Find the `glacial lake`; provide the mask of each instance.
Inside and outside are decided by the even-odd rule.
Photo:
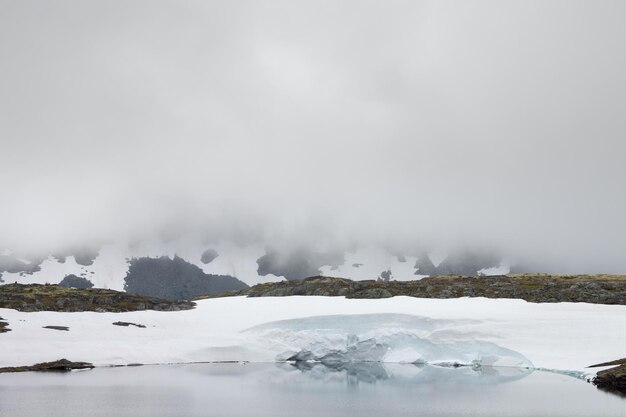
[[[571,417],[582,416],[626,417],[626,398],[600,391],[585,381],[559,374],[510,368],[440,368],[431,366],[364,364],[343,365],[331,368],[323,365],[261,364],[200,364],[105,368],[67,373],[38,373],[0,374],[0,417],[159,417],[228,416],[239,417],[262,416],[356,416],[360,417],[401,416],[555,416]]]

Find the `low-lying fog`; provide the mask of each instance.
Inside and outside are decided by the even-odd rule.
[[[295,247],[349,250],[374,244],[405,255],[454,250],[493,251],[504,257],[542,266],[538,269],[562,272],[626,272],[626,117],[625,4],[611,1],[494,2],[390,1],[141,2],[129,1],[90,2],[64,1],[0,2],[0,248],[20,253],[45,253],[115,241],[185,233],[203,234],[210,240],[266,245],[286,251]]]

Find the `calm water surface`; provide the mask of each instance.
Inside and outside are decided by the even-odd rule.
[[[105,368],[61,374],[26,373],[0,375],[0,417],[106,417],[129,416],[137,417],[248,416],[481,416],[579,416],[626,417],[626,399],[600,391],[586,382],[562,375],[502,368],[477,370],[466,368],[451,369],[409,365],[356,365],[331,368],[320,365],[303,368],[287,364],[197,364],[117,368]]]

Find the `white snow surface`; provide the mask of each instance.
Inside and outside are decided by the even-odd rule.
[[[0,308],[0,314],[13,330],[0,335],[0,366],[26,365],[63,358],[102,365],[228,361],[268,362],[285,359],[294,354],[306,352],[316,358],[341,356],[350,360],[379,360],[385,362],[411,362],[480,364],[546,368],[568,371],[592,372],[586,366],[623,357],[626,346],[626,307],[580,303],[533,304],[522,300],[477,298],[427,299],[396,297],[385,299],[346,299],[342,297],[293,296],[252,298],[236,297],[202,300],[194,310],[174,312],[147,311],[123,313],[104,313],[22,312]],[[147,328],[113,326],[117,320],[147,325]],[[45,325],[68,326],[70,331],[43,329]]]
[[[358,248],[353,252],[349,252],[344,255],[345,259],[344,263],[335,267],[327,266],[320,268],[321,275],[330,277],[347,278],[354,280],[369,280],[378,278],[383,271],[391,271],[392,279],[400,281],[415,280],[425,277],[427,275],[416,275],[415,265],[418,258],[411,256],[406,256],[402,263],[397,256],[382,248],[369,246],[371,247]]]

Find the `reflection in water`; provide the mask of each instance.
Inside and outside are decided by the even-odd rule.
[[[116,368],[103,368],[66,374],[0,374],[0,416],[21,417],[63,416],[68,417],[162,417],[227,416],[233,417],[266,416],[296,416],[300,417],[341,416],[375,417],[386,416],[473,416],[624,417],[626,400],[597,391],[592,385],[568,376],[511,368],[468,367],[450,368],[410,365],[370,363],[347,363],[330,366],[310,363],[266,364],[205,364]]]
[[[318,379],[323,379],[327,374],[332,373],[345,374],[347,381],[353,384],[360,382],[373,383],[379,380],[386,380],[390,378],[390,375],[381,363],[368,363],[360,362],[328,364],[324,364],[317,362],[298,361],[291,363],[280,363],[277,365],[285,370],[285,367],[294,367],[302,372],[307,376]]]
[[[534,371],[526,368],[476,366],[442,367],[423,364],[395,364],[372,362],[346,362],[326,363],[302,361],[282,363],[276,365],[284,370],[290,367],[298,369],[306,376],[316,379],[324,379],[330,374],[344,374],[347,380],[352,383],[357,382],[373,383],[383,380],[391,384],[495,384],[518,380],[529,375]]]

